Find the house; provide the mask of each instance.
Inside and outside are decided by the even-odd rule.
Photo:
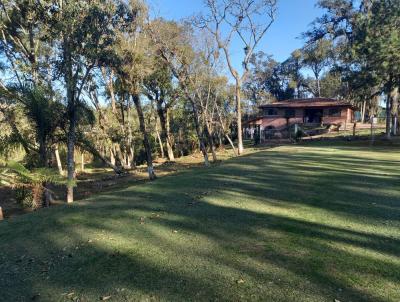
[[[260,106],[260,116],[245,123],[245,136],[249,138],[253,137],[255,132],[258,130],[262,138],[269,133],[277,134],[281,136],[285,134],[290,126],[297,124],[303,127],[316,127],[333,125],[339,129],[347,129],[354,120],[354,108],[349,102],[326,98],[309,98],[307,99],[296,99],[277,102]]]

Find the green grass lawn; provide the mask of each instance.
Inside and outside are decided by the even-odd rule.
[[[399,145],[369,148],[367,142],[333,143],[314,142],[300,146],[284,146],[252,153],[239,158],[231,159],[211,168],[196,168],[161,178],[152,183],[140,184],[121,190],[93,197],[69,207],[61,206],[14,218],[0,223],[0,301],[97,301],[104,299],[111,301],[332,301],[400,301],[400,149]]]

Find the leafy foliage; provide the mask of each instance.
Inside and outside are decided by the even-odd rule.
[[[17,162],[11,161],[7,163],[6,167],[0,169],[0,184],[12,187],[12,188],[16,189],[16,197],[18,201],[22,203],[23,206],[35,209],[41,206],[44,196],[46,190],[50,190],[45,185],[50,183],[53,184],[65,185],[66,183],[65,178],[56,173],[54,170],[46,168],[41,168],[29,170],[19,163]]]

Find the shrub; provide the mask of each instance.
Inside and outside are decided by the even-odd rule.
[[[4,168],[0,170],[0,184],[6,185],[12,187],[15,193],[16,199],[23,207],[28,207],[34,209],[36,209],[42,206],[45,199],[45,194],[47,193],[52,194],[46,186],[51,183],[56,184],[65,184],[66,182],[64,178],[51,169],[44,168],[29,170],[19,163],[15,162],[9,162]]]

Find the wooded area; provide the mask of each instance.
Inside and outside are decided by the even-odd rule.
[[[102,164],[120,175],[146,162],[149,180],[156,179],[153,160],[159,156],[173,162],[176,158],[201,150],[206,167],[210,164],[209,153],[214,163],[218,160],[216,150],[228,145],[237,156],[243,153],[242,122],[258,113],[259,104],[287,99],[322,96],[351,101],[361,111],[361,122],[379,114],[383,97],[386,104],[386,134],[388,139],[398,132],[400,71],[399,0],[319,1],[327,13],[316,20],[304,35],[304,47],[294,51],[286,61],[278,62],[258,48],[277,16],[278,0],[234,0],[230,1],[204,0],[204,12],[180,22],[153,17],[146,3],[139,0],[124,1],[112,0],[75,1],[57,0],[2,0],[1,4],[1,20],[0,147],[3,168],[1,174],[1,183],[31,191],[35,206],[48,206],[53,201],[49,183],[65,184],[67,188],[66,200],[73,203],[77,157],[84,171],[85,162]],[[238,69],[232,60],[232,42],[235,38],[242,44],[242,68]]]
[[[250,301],[343,302],[347,301],[400,302],[400,125],[398,121],[400,106],[400,0],[315,0],[316,8],[310,8],[310,0],[0,0],[0,301],[75,301]],[[288,36],[298,34],[300,39],[283,35],[274,41],[291,41],[279,48],[269,48],[283,27]],[[304,23],[305,15],[319,18]],[[167,15],[165,5],[174,13]]]

